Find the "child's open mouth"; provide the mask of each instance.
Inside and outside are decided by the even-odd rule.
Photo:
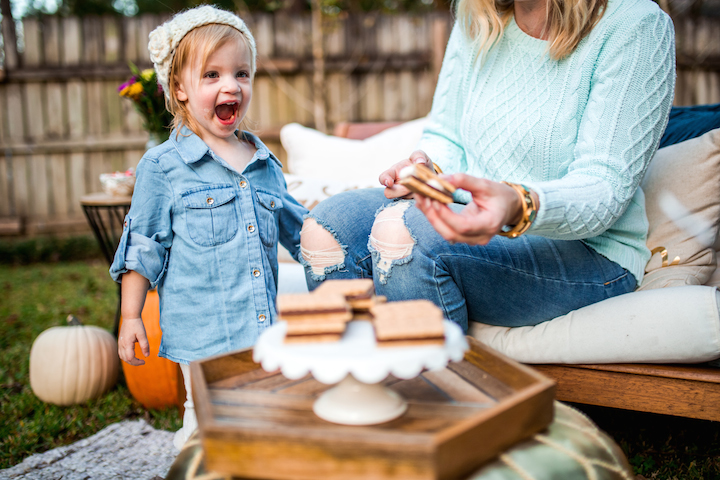
[[[215,112],[220,122],[227,125],[232,124],[235,120],[236,116],[239,106],[238,102],[227,102],[219,105],[215,107]]]

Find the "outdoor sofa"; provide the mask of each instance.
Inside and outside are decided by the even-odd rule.
[[[720,283],[718,227],[720,223],[720,128],[698,137],[658,150],[643,182],[649,221],[648,247],[655,252],[646,269],[646,277],[637,291],[585,307],[533,327],[506,328],[471,322],[470,335],[516,360],[531,364],[558,382],[557,396],[559,400],[715,420],[720,420],[720,369],[707,362],[720,358]],[[287,154],[287,182],[292,194],[310,208],[327,197],[345,190],[378,186],[377,176],[383,169],[409,153],[419,138],[426,119],[419,119],[405,123],[339,124],[333,137],[296,124],[285,125],[279,134]],[[307,291],[302,267],[281,251],[279,293]]]

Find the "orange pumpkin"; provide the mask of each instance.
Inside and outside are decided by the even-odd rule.
[[[185,400],[184,386],[179,365],[165,358],[158,357],[158,353],[162,335],[159,320],[159,298],[156,290],[150,290],[147,294],[142,314],[143,321],[150,348],[150,354],[146,359],[142,354],[139,344],[135,344],[135,356],[145,361],[145,365],[133,366],[121,361],[128,389],[134,398],[147,408],[158,409],[176,405],[181,407]]]

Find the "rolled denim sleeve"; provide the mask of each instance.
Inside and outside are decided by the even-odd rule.
[[[120,282],[121,275],[129,271],[134,271],[148,279],[152,288],[156,287],[166,272],[172,238],[172,214],[173,196],[171,187],[166,175],[159,166],[156,160],[144,157],[138,166],[137,177],[130,210],[124,221],[123,232],[110,269],[110,275],[116,282]]]

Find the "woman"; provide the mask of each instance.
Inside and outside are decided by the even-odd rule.
[[[638,187],[666,125],[672,102],[675,76],[674,33],[671,21],[651,0],[460,0],[433,102],[430,122],[415,153],[379,176],[384,189],[357,191],[335,196],[318,205],[306,219],[300,241],[310,289],[327,278],[373,277],[377,292],[391,300],[428,298],[442,308],[446,316],[466,329],[469,319],[504,326],[532,325],[613,296],[630,292],[640,283],[650,253],[646,247],[647,224],[643,193]],[[449,208],[422,198],[409,199],[408,191],[397,183],[399,170],[412,163],[435,163],[461,191]]]

